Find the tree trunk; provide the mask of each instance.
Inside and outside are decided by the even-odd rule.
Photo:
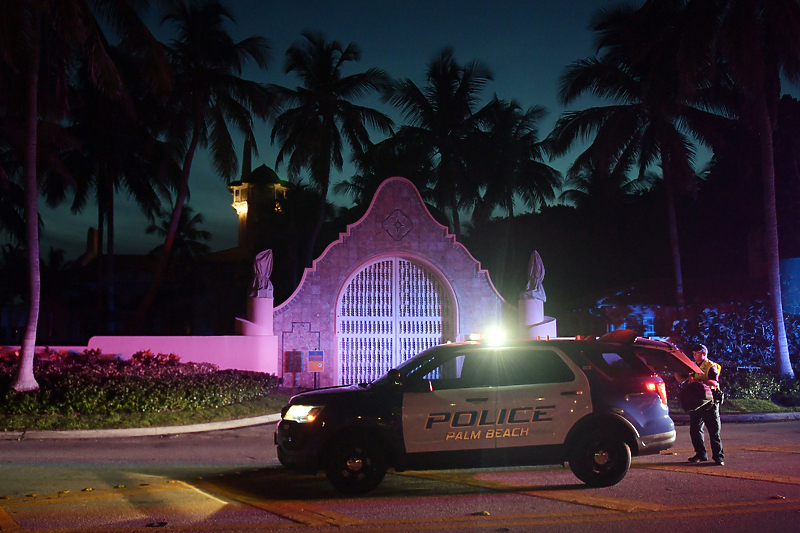
[[[323,189],[320,194],[320,200],[319,198],[317,217],[315,225],[310,236],[309,243],[306,253],[305,264],[305,268],[311,268],[314,257],[314,250],[317,239],[324,223],[326,206],[327,204],[327,194],[329,186],[330,174],[329,169],[324,177],[324,182],[321,181],[324,185]]]
[[[185,155],[180,186],[175,201],[170,227],[156,267],[153,279],[146,293],[126,329],[132,334],[139,334],[146,314],[152,305],[162,285],[167,266],[176,237],[184,203],[188,192],[188,182],[194,155],[199,144],[200,126],[196,125],[193,132],[192,139]]]
[[[761,109],[757,111],[758,128],[757,132],[760,143],[761,163],[764,197],[765,221],[765,248],[767,256],[768,291],[773,313],[773,324],[776,368],[779,373],[794,377],[788,350],[788,346],[782,304],[779,246],[777,223],[775,187],[773,141],[773,131],[765,100],[761,98],[759,102]]]
[[[12,388],[19,392],[35,390],[39,388],[33,372],[41,291],[39,252],[38,217],[37,146],[38,148],[38,78],[40,58],[38,29],[39,19],[34,9],[33,27],[35,34],[30,37],[33,47],[27,80],[26,147],[23,172],[25,185],[25,214],[27,234],[27,252],[29,276],[29,309],[17,372]]]
[[[108,284],[107,295],[107,310],[108,314],[107,325],[108,334],[114,334],[116,327],[115,321],[116,313],[114,299],[115,277],[114,254],[114,189],[112,185],[108,201],[107,224],[107,280]]]
[[[454,192],[450,201],[453,221],[454,234],[457,241],[461,241],[460,216],[457,201]]]
[[[672,165],[669,159],[669,153],[665,157],[662,153],[662,166],[665,189],[669,240],[672,258],[675,289],[676,304],[681,312],[685,306],[685,299],[682,272],[681,257],[677,224],[674,189],[674,181],[672,178]]]
[[[105,170],[102,168],[98,170],[97,189],[98,220],[97,223],[97,246],[95,260],[95,267],[97,279],[96,312],[95,326],[99,334],[106,334],[106,311],[104,305],[105,281],[105,269],[103,261],[105,226],[105,211],[106,209],[104,187],[104,180]]]

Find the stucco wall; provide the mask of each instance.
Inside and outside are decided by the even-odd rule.
[[[463,340],[468,334],[485,331],[488,327],[501,324],[504,301],[491,282],[489,275],[445,227],[437,223],[429,213],[414,185],[405,178],[387,179],[379,188],[366,214],[330,245],[305,273],[299,287],[291,297],[274,310],[274,333],[278,339],[279,369],[283,369],[283,353],[292,350],[324,350],[325,369],[317,378],[317,386],[335,385],[338,360],[336,341],[336,306],[347,279],[363,266],[379,257],[399,256],[434,269],[449,286],[455,298],[455,313],[456,340]],[[285,383],[308,387],[314,384],[314,374],[308,373],[304,359],[302,373],[284,375]]]

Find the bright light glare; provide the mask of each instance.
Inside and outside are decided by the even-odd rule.
[[[297,405],[292,405],[283,418],[286,420],[295,421],[301,423],[311,422],[316,418],[323,407],[319,406]]]
[[[468,340],[472,341],[476,341],[481,340],[481,335],[477,333],[471,333],[468,338]]]
[[[487,330],[483,337],[486,341],[493,344],[500,343],[506,339],[506,332],[498,328],[494,328]]]

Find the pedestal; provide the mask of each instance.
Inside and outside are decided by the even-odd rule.
[[[273,335],[273,308],[274,298],[253,297],[249,297],[247,303],[247,317],[248,321],[257,327],[257,331],[261,331],[263,333],[250,333],[244,332],[245,335],[252,334]],[[247,325],[242,327],[247,329]]]
[[[519,299],[520,338],[540,339],[557,336],[556,320],[551,317],[545,317],[543,307],[544,302],[539,299]]]

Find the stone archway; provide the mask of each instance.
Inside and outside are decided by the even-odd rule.
[[[427,348],[455,338],[455,308],[451,289],[433,269],[411,259],[398,256],[388,256],[368,263],[349,278],[341,292],[336,311],[337,320],[338,384],[347,384],[372,381],[397,365]]]
[[[432,217],[418,191],[410,181],[395,176],[386,180],[379,186],[364,216],[349,226],[305,271],[298,287],[289,299],[275,307],[273,328],[278,340],[278,365],[284,379],[300,387],[326,387],[340,384],[367,381],[435,342],[462,341],[468,335],[502,323],[505,311],[515,312],[495,289],[488,273],[447,228]],[[309,351],[315,351],[316,365],[312,368],[308,363]],[[425,305],[441,307],[440,315],[426,310]]]

